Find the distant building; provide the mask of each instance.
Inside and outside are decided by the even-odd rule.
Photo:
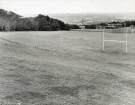
[[[85,29],[85,26],[81,25],[78,27],[81,29]]]
[[[106,25],[108,26],[104,27],[108,29],[113,29],[122,27],[122,24],[120,23],[112,23],[114,24],[110,23]]]
[[[103,29],[104,27],[105,26],[97,25],[96,24],[96,29]]]

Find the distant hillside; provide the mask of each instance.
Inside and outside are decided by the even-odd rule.
[[[21,16],[13,12],[4,10],[2,9],[0,9],[0,30],[3,31],[50,31],[65,30],[69,30],[75,28],[80,28],[76,25],[72,25],[66,24],[63,22],[57,19],[51,18],[49,16],[45,16],[41,14],[39,14],[39,15],[35,17],[31,17],[27,18]]]

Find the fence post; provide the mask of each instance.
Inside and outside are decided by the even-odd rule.
[[[104,52],[104,33],[105,29],[103,27],[102,34],[102,49]]]
[[[127,31],[128,31],[126,27],[126,54],[128,49],[127,48]]]

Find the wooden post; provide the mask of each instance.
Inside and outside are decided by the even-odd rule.
[[[126,27],[126,48],[125,50],[126,54],[128,49],[127,48],[127,31],[128,31]]]
[[[104,33],[105,29],[103,27],[102,34],[102,49],[104,52]]]
[[[134,26],[132,25],[131,29],[131,33],[134,33]]]

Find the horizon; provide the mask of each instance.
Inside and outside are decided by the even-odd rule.
[[[5,8],[0,8],[1,9],[5,10],[9,12],[13,12],[23,17],[34,17],[39,15],[39,14],[47,16],[56,16],[69,15],[84,15],[82,16],[89,15],[104,15],[108,16],[113,15],[122,16],[126,16],[127,14],[127,17],[133,15],[131,16],[135,17],[135,12],[131,12],[123,13],[125,12],[121,13],[123,12],[119,13],[89,13],[91,12],[87,13],[47,13],[49,14],[45,13],[41,13],[33,14],[35,13],[31,14],[21,14],[11,10],[3,9]]]
[[[61,0],[55,0],[57,1],[51,0],[22,0],[24,1],[16,0],[0,0],[0,8],[10,11],[12,11],[16,13],[26,17],[31,15],[44,14],[122,14],[135,13],[135,6],[134,8],[135,1],[133,0],[97,0]]]

